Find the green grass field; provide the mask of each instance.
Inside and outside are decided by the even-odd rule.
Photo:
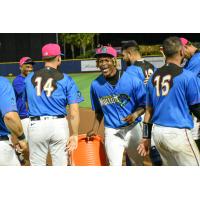
[[[74,80],[76,83],[84,98],[84,100],[81,104],[80,102],[80,107],[89,108],[91,107],[90,96],[90,85],[92,81],[93,80],[100,74],[98,73],[78,73],[76,74],[69,74]],[[9,80],[12,82],[14,78],[15,77],[9,77]]]

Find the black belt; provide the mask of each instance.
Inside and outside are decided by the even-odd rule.
[[[0,134],[0,141],[5,141],[9,140],[9,137],[7,136],[1,136]]]
[[[30,120],[33,121],[43,120],[56,119],[61,118],[65,118],[65,115],[59,115],[55,116],[34,116],[30,117]]]
[[[20,116],[20,118],[21,120],[29,117],[25,116]]]

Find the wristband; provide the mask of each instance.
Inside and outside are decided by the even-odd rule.
[[[20,140],[24,140],[25,139],[25,135],[26,134],[22,133],[23,134],[17,137],[19,141]]]
[[[143,138],[146,139],[151,139],[151,135],[152,127],[153,124],[143,122]]]

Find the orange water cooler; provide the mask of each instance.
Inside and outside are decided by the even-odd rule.
[[[108,164],[102,137],[98,135],[92,136],[92,137],[88,139],[86,136],[86,134],[80,134],[78,140],[78,148],[72,153],[71,158],[71,165],[76,166],[107,166]]]

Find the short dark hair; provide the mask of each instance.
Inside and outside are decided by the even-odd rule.
[[[164,40],[163,45],[163,52],[166,57],[171,57],[177,54],[180,49],[182,48],[182,44],[180,38],[178,37],[172,36],[174,37],[169,37]]]
[[[130,48],[134,51],[138,51],[139,53],[140,48],[139,50],[139,46],[135,40],[131,40],[127,41],[123,41],[121,42],[122,46],[122,50],[126,50]]]
[[[44,57],[41,59],[45,62],[50,62],[54,60],[57,56],[50,56],[48,57]]]

